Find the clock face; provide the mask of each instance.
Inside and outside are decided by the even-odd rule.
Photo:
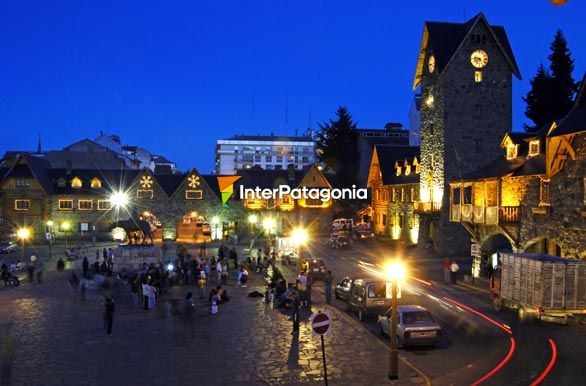
[[[428,60],[428,69],[429,73],[433,73],[435,68],[435,57],[432,55],[431,55]]]
[[[480,69],[485,67],[488,63],[488,55],[485,51],[481,50],[476,50],[474,51],[473,51],[470,57],[471,64],[476,68]]]

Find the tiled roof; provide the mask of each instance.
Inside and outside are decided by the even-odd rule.
[[[409,164],[412,164],[414,158],[417,157],[419,161],[420,153],[420,147],[411,146],[377,145],[376,150],[381,171],[384,185],[406,184],[419,182],[419,174],[416,174],[414,168],[409,175],[405,175],[403,172],[398,177],[395,167],[395,163],[398,162],[402,167],[405,160],[408,160]]]
[[[586,131],[586,73],[582,80],[580,89],[577,95],[575,104],[572,110],[562,119],[557,123],[556,127],[548,136],[557,136],[571,134]]]

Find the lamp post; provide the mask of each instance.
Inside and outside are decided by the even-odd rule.
[[[54,224],[55,223],[51,220],[50,220],[46,222],[47,230],[47,235],[48,235],[47,239],[49,246],[49,258],[52,259],[52,227]]]
[[[214,216],[211,218],[211,222],[214,227],[214,232],[216,239],[222,239],[223,237],[222,238],[218,237],[218,227],[220,220],[218,216]]]
[[[71,223],[68,221],[64,221],[61,225],[61,229],[64,231],[65,235],[65,248],[67,251],[68,247],[67,239],[68,237],[68,233],[71,227]]]
[[[276,224],[275,219],[271,217],[268,217],[263,220],[263,227],[267,233],[268,239],[269,253],[271,250],[271,233],[274,228],[275,228]]]
[[[253,234],[253,230],[255,225],[258,221],[258,217],[256,215],[252,214],[248,216],[248,221],[250,228],[250,232],[251,236]]]
[[[397,335],[398,315],[397,307],[398,285],[406,276],[406,268],[404,264],[396,261],[385,264],[385,274],[391,285],[391,322],[390,329],[391,349],[389,357],[389,370],[388,377],[390,380],[394,380],[398,379],[398,339]]]
[[[30,230],[27,228],[22,227],[24,228],[19,228],[17,231],[17,236],[18,238],[21,242],[21,261],[24,261],[24,252],[25,244],[26,240],[30,237]]]
[[[293,228],[291,235],[292,239],[296,245],[297,247],[298,259],[302,259],[303,258],[303,254],[302,250],[303,246],[307,243],[308,239],[308,234],[306,230],[302,228],[295,228],[294,230]]]

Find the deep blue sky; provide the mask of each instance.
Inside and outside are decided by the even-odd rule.
[[[361,127],[382,127],[388,120],[406,123],[413,95],[411,87],[424,20],[461,22],[482,11],[491,23],[505,26],[524,79],[514,83],[514,129],[520,129],[524,120],[522,98],[539,63],[547,60],[549,45],[557,28],[563,28],[576,62],[575,77],[580,79],[586,67],[585,1],[573,0],[563,7],[555,7],[546,0],[517,1],[503,0],[367,1],[316,0],[224,1],[43,1],[3,0],[0,4],[0,150],[36,150],[37,136],[41,135],[44,148],[60,148],[84,137],[93,138],[102,130],[119,134],[126,143],[139,145],[174,160],[184,169],[194,166],[204,173],[213,169],[215,139],[241,133],[292,134],[295,128],[306,129],[311,111],[313,127],[331,117],[339,104],[347,105]],[[288,122],[286,131],[285,108],[288,99]],[[252,109],[253,94],[255,101],[254,128]]]

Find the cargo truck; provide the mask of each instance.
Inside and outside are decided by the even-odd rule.
[[[586,262],[542,254],[530,253],[500,253],[500,261],[491,278],[490,283],[491,296],[495,310],[499,311],[504,308],[517,310],[521,321],[523,322],[535,319],[566,324],[570,318],[579,317],[586,317]]]

